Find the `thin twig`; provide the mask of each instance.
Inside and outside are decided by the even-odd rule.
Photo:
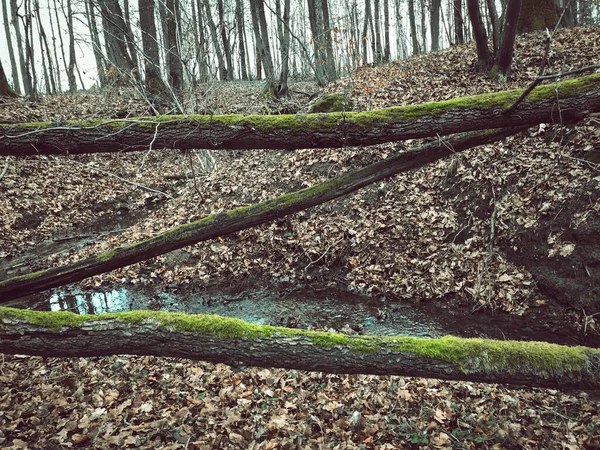
[[[506,110],[504,114],[509,114],[513,112],[518,106],[531,92],[534,88],[544,80],[554,79],[569,75],[575,74],[600,68],[600,64],[592,65],[581,68],[549,75],[537,77],[527,88],[515,102],[511,107]]]
[[[308,265],[304,268],[304,272],[306,275],[307,270],[311,265],[315,264],[325,257],[329,252],[331,248],[335,246],[344,239],[343,237],[338,240],[328,246],[328,247],[322,255],[317,259],[313,261],[308,255],[307,255],[310,261]]]
[[[75,160],[71,160],[69,161],[84,167],[88,169],[97,171],[104,174],[118,179],[128,184],[156,193],[163,195],[170,199],[174,198],[171,195],[162,191],[154,189],[132,181],[123,178],[111,172],[95,167],[91,167],[86,164],[80,162]]]
[[[542,76],[544,72],[546,65],[550,49],[552,38],[554,36],[549,33],[548,29],[546,29],[545,49],[544,53],[538,72],[538,78]]]
[[[194,169],[194,166],[191,151],[187,151],[189,159],[190,167],[195,190],[202,200],[204,200],[204,198],[201,193],[198,187]]]
[[[153,138],[148,147],[148,149],[144,155],[140,164],[138,168],[138,171],[142,169],[148,156],[152,150],[153,145],[156,140],[158,133],[158,129],[160,125],[159,121],[156,125],[154,132]]]
[[[0,181],[3,178],[6,173],[9,166],[9,157],[7,157],[6,160],[4,167],[1,174],[0,175]]]

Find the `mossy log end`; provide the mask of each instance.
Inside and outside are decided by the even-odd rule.
[[[337,198],[395,174],[411,170],[463,150],[502,139],[524,128],[461,134],[451,139],[435,142],[414,150],[398,154],[358,170],[302,190],[287,194],[259,203],[211,215],[197,221],[181,225],[143,241],[112,249],[72,264],[40,271],[11,278],[0,282],[0,304],[34,293],[82,280],[86,278],[133,264],[183,247],[259,225]]]
[[[207,315],[144,311],[83,316],[67,312],[40,312],[0,307],[0,348],[4,353],[70,357],[86,357],[122,354],[178,357],[241,366],[256,366],[343,373],[414,376],[572,389],[598,389],[600,385],[600,349],[564,346],[540,342],[499,341],[480,339],[468,339],[449,336],[437,339],[430,339],[396,336],[350,336],[342,334],[301,330],[252,324],[236,319]]]
[[[295,115],[262,116],[258,115],[201,115],[146,117],[118,120],[74,121],[58,124],[48,122],[40,123],[0,124],[0,155],[77,154],[101,152],[140,151],[152,149],[280,149],[327,148],[375,144],[417,138],[446,135],[461,132],[581,119],[587,113],[600,111],[600,73],[537,87],[528,96],[514,111],[508,111],[524,90],[504,91],[418,105],[394,107],[374,111]]]

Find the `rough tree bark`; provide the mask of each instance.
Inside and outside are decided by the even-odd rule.
[[[227,29],[227,25],[225,19],[223,0],[217,0],[217,9],[219,20],[219,32],[223,46],[223,50],[225,58],[226,66],[226,78],[228,81],[232,81],[234,77],[234,69],[233,65],[231,43],[230,45]]]
[[[478,0],[466,0],[467,8],[473,31],[474,38],[476,43],[478,59],[478,63],[480,70],[485,71],[488,69],[491,57],[488,45],[488,39],[487,35],[479,7]]]
[[[209,0],[204,0],[204,5],[206,17],[206,24],[209,30],[213,44],[214,49],[217,57],[219,74],[221,80],[226,82],[227,78],[227,68],[225,64],[225,60],[223,54],[218,38],[216,26],[213,19]]]
[[[522,4],[522,0],[509,0],[505,15],[506,16],[500,47],[498,53],[496,67],[502,81],[506,81],[509,74],[513,56],[514,45],[519,17]]]
[[[538,87],[515,110],[507,111],[524,91],[520,90],[500,92],[412,106],[387,108],[378,111],[298,115],[260,116],[227,115],[219,116],[167,116],[121,120],[70,122],[63,124],[43,123],[9,124],[0,125],[0,155],[73,154],[172,148],[187,149],[294,149],[343,147],[349,145],[366,145],[467,131],[579,119],[589,112],[600,111],[600,73],[587,76]]]
[[[410,31],[412,46],[412,55],[416,55],[420,53],[420,49],[417,34],[415,14],[414,0],[408,0],[408,5],[409,23]]]
[[[390,60],[391,55],[390,42],[390,23],[389,4],[389,0],[383,0],[384,28],[384,53],[383,62],[388,63]]]
[[[7,51],[8,49],[10,67],[11,67],[12,78],[12,82],[16,92],[21,92],[20,82],[18,73],[18,69],[15,58],[10,27],[10,20],[7,9],[7,1],[2,1],[2,14],[4,18],[4,27],[6,43]]]
[[[166,7],[167,11],[166,18],[166,24],[167,34],[167,39],[165,51],[169,69],[169,83],[176,94],[180,94],[184,86],[184,78],[183,63],[181,57],[179,37],[180,33],[180,9],[179,0],[166,0]]]
[[[155,17],[155,4],[154,0],[138,0],[139,21],[141,32],[143,53],[142,58],[145,75],[145,84],[147,92],[151,96],[151,100],[159,102],[162,96],[166,94],[166,89],[160,73],[160,60]]]
[[[71,0],[67,0],[67,11],[66,15],[67,19],[67,27],[69,38],[69,59],[67,72],[67,76],[69,87],[69,92],[74,93],[77,89],[75,74],[75,60],[76,56],[75,51],[75,41],[73,23],[73,19],[72,4]]]
[[[283,195],[260,203],[210,215],[200,220],[182,225],[143,241],[115,248],[68,265],[53,268],[11,278],[0,282],[0,304],[27,295],[81,280],[102,273],[133,264],[183,247],[259,225],[334,199],[395,174],[408,171],[469,148],[486,143],[493,142],[515,133],[516,129],[507,129],[462,135],[444,141],[440,139],[419,149],[398,154],[358,170],[317,185],[292,193]]]
[[[237,29],[238,37],[238,54],[240,65],[240,73],[241,79],[245,81],[249,79],[248,75],[248,71],[246,63],[246,47],[245,24],[245,20],[244,3],[240,0],[236,0],[235,13],[235,25]]]
[[[10,86],[8,82],[2,65],[0,61],[0,97],[16,97],[18,96]]]
[[[322,45],[325,45],[326,63],[326,69],[328,81],[331,82],[335,81],[337,78],[335,57],[333,49],[333,38],[332,38],[330,21],[328,0],[321,0],[322,25],[323,41]]]
[[[130,55],[126,44],[127,40],[125,33],[125,22],[119,2],[116,0],[98,0],[97,6],[99,7],[101,14],[105,45],[108,62],[114,67],[113,71],[108,68],[108,74],[114,81],[121,82],[126,80],[135,75],[136,68]]]
[[[431,5],[430,17],[431,37],[431,52],[435,52],[439,51],[440,47],[440,18],[441,0],[432,0]]]
[[[317,10],[317,0],[307,0],[309,22],[311,33],[311,37],[310,41],[313,46],[313,53],[315,72],[315,77],[319,86],[324,86],[326,83],[324,64],[325,58],[322,54],[322,50],[321,49],[322,45],[320,33],[320,28],[318,24]]]
[[[464,43],[464,24],[462,12],[462,0],[453,0],[453,6],[454,28],[454,37],[456,46]]]
[[[30,96],[34,94],[33,89],[33,85],[31,75],[28,71],[25,56],[23,50],[24,48],[18,9],[19,7],[16,0],[10,0],[11,14],[11,22],[14,28],[21,75],[23,82],[25,95]]]
[[[125,354],[179,357],[241,366],[245,365],[342,373],[360,373],[384,375],[420,376],[447,379],[552,387],[563,389],[598,389],[600,385],[600,350],[583,347],[569,347],[539,342],[500,341],[448,337],[429,339],[394,336],[354,336],[250,324],[240,320],[216,316],[144,311],[86,316],[65,312],[35,312],[0,307],[0,347],[4,353],[50,356],[83,357]]]
[[[277,98],[287,98],[289,93],[288,79],[289,73],[290,47],[290,0],[284,0],[284,5],[283,14],[280,20],[279,13],[281,8],[279,0],[277,0],[276,5],[278,12],[278,27],[279,41],[281,56],[281,70],[278,83],[275,94]]]
[[[86,18],[90,32],[90,38],[96,65],[96,69],[100,86],[103,87],[107,85],[106,72],[106,66],[102,50],[95,16],[94,7],[92,4],[92,0],[85,0],[84,2]],[[57,76],[58,87],[61,91],[60,76]],[[58,67],[58,59],[56,56],[56,45],[54,45],[55,58]],[[52,14],[49,15],[52,25]],[[53,42],[54,40],[54,34],[53,36]]]

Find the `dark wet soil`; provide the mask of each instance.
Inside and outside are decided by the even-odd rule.
[[[115,200],[114,204],[101,208],[105,213],[109,209],[110,213],[100,216],[97,220],[75,228],[68,228],[49,239],[33,244],[28,248],[22,248],[22,254],[12,257],[3,258],[0,262],[0,280],[29,273],[38,270],[46,268],[43,264],[44,258],[67,253],[71,251],[76,251],[105,237],[123,232],[127,228],[150,214],[156,208],[160,206],[161,202],[147,203],[144,208],[134,209],[127,207],[127,199],[122,199],[121,201]],[[36,228],[39,224],[37,215],[29,221],[24,221],[22,227]]]

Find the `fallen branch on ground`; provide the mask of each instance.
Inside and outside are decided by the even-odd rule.
[[[211,215],[197,221],[184,224],[140,242],[115,248],[71,264],[11,278],[0,282],[0,303],[52,288],[79,281],[89,277],[133,264],[183,247],[259,225],[337,198],[393,175],[420,167],[452,154],[480,145],[500,140],[525,128],[507,129],[475,133],[465,133],[444,141],[439,140],[414,150],[398,154],[358,170],[302,190],[280,196],[267,201]]]
[[[148,117],[117,120],[71,121],[59,126],[50,122],[0,125],[0,155],[78,154],[99,152],[138,151],[166,149],[284,149],[327,148],[366,145],[469,131],[537,124],[559,120],[555,112],[560,108],[563,120],[576,121],[591,112],[600,112],[600,73],[537,87],[527,94],[527,100],[520,102],[524,89],[485,94],[417,105],[394,107],[373,111],[320,114],[264,116],[258,115],[201,115]],[[509,110],[517,101],[517,110]]]
[[[343,373],[414,376],[561,388],[598,389],[600,385],[600,350],[583,347],[570,347],[540,342],[499,341],[480,339],[468,339],[449,336],[437,339],[430,339],[395,336],[351,336],[335,333],[319,332],[251,324],[238,319],[207,315],[143,311],[83,316],[67,312],[41,312],[0,307],[0,348],[5,353],[47,356],[87,357],[121,354],[179,357],[240,366],[256,366]]]

